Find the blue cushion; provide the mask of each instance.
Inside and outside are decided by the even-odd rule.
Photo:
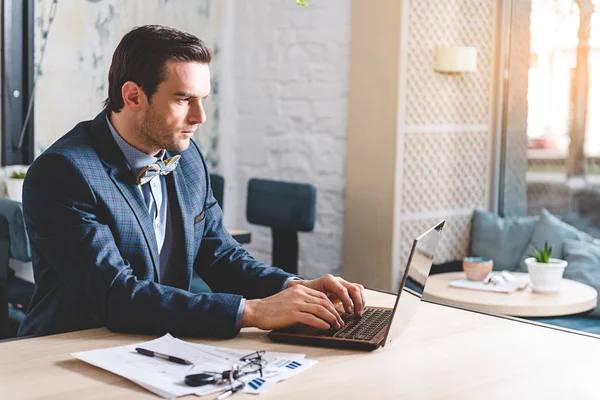
[[[600,245],[596,243],[576,240],[566,240],[563,246],[563,259],[567,261],[568,265],[564,273],[565,278],[577,281],[593,287],[596,291],[600,293]],[[596,308],[590,315],[600,317],[600,309]]]
[[[3,198],[0,198],[0,215],[3,215],[7,219],[9,227],[10,247],[10,257],[17,260],[24,261],[31,261],[31,253],[28,236],[25,229],[25,226],[23,216],[22,203]]]
[[[494,270],[506,270],[513,271],[517,269],[521,256],[525,250],[531,238],[539,218],[535,217],[502,218],[493,213],[479,210],[475,210],[472,217],[471,224],[471,246],[470,255],[477,257],[484,257],[491,258],[494,262]]]
[[[569,329],[581,331],[594,334],[600,334],[600,319],[592,318],[587,318],[587,317],[578,315],[578,316],[565,317],[547,318],[527,318],[533,321],[557,326]]]
[[[528,257],[533,253],[534,247],[543,248],[546,241],[552,248],[552,257],[555,258],[563,259],[563,245],[566,240],[576,240],[592,242],[593,238],[589,235],[560,220],[545,209],[541,209],[540,218],[532,236],[526,251],[522,253],[519,267],[519,271],[526,272],[527,268],[523,260]]]

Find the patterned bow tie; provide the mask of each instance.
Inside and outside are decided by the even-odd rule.
[[[163,161],[160,160],[143,168],[138,175],[136,182],[138,185],[142,185],[148,182],[157,176],[162,175],[166,175],[172,172],[176,168],[181,157],[180,155],[176,155]]]

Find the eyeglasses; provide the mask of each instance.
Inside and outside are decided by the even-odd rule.
[[[230,370],[226,370],[222,372],[215,372],[207,371],[202,373],[185,376],[185,383],[190,386],[201,386],[209,384],[220,385],[225,385],[229,384],[229,389],[217,398],[220,399],[224,398],[244,388],[245,383],[238,379],[249,374],[259,373],[263,378],[263,369],[268,362],[263,358],[265,351],[256,351],[238,359],[246,364],[241,366],[235,363]]]
[[[236,378],[249,374],[254,373],[259,373],[261,378],[263,377],[263,369],[266,365],[266,360],[262,359],[266,351],[257,351],[240,358],[240,361],[247,363],[239,368],[239,374]]]

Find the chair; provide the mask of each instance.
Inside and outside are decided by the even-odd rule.
[[[215,174],[210,174],[210,179],[211,187],[213,194],[222,210],[224,207],[223,199],[224,195],[224,179],[221,175]]]
[[[298,274],[298,232],[310,232],[314,229],[316,210],[316,189],[313,185],[261,179],[251,179],[248,184],[246,215],[248,222],[258,225],[270,227],[272,232],[272,265],[294,274]]]
[[[16,277],[8,267],[9,258],[25,262],[31,261],[31,251],[28,237],[25,228],[21,203],[0,197],[0,317],[0,337],[12,337],[16,335],[19,326],[25,315],[24,310],[27,306],[33,293],[34,285]]]
[[[0,264],[0,338],[8,337],[9,327],[9,316],[8,293],[8,261],[9,241],[8,220],[4,217],[0,217],[0,257],[3,261],[6,257],[6,263],[2,262]]]

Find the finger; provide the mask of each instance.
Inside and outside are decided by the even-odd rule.
[[[319,304],[319,305],[327,309],[327,311],[333,315],[336,319],[337,324],[336,329],[338,329],[343,326],[345,325],[345,323],[342,318],[336,307],[329,301],[324,301]]]
[[[358,287],[359,285],[360,290],[363,307],[362,311],[364,311],[364,309],[366,306],[366,295],[365,290],[363,285],[359,284]],[[361,315],[362,317],[362,313],[361,311]]]
[[[362,316],[363,313],[366,306],[365,295],[363,286],[359,284],[354,284],[356,288],[357,294],[357,296],[360,300],[360,305],[356,306],[359,302],[355,302],[355,312],[358,316]]]
[[[345,324],[338,311],[334,305],[327,298],[323,298],[309,295],[304,300],[306,304],[310,304],[325,308],[326,310],[334,316],[338,326],[335,326],[335,324],[331,324],[338,329]]]
[[[300,311],[311,314],[327,322],[329,326],[328,325],[328,329],[330,328],[339,329],[341,326],[334,314],[332,314],[330,310],[318,304],[306,303],[300,308]]]
[[[345,313],[344,307],[342,302],[341,301],[337,296],[332,293],[328,293],[327,296],[328,298],[332,303],[337,312],[341,315]]]
[[[308,313],[298,312],[296,316],[297,322],[316,328],[322,330],[327,330],[331,327],[329,324],[321,319],[316,317],[313,315]]]
[[[351,283],[339,277],[339,283],[345,287],[354,304],[354,311],[356,315],[361,316],[364,310],[365,303],[364,296],[364,289],[362,285]]]
[[[325,308],[329,313],[335,317],[336,324],[331,325],[338,329],[345,324],[339,313],[333,304],[327,299],[322,299],[314,297],[310,297],[305,300],[308,304],[314,305]]]
[[[316,303],[321,305],[327,308],[331,313],[335,315],[340,325],[341,326],[345,325],[344,324],[343,320],[335,307],[329,298],[323,293],[319,291],[309,288],[305,287],[306,290],[304,292],[308,297],[305,298],[305,301],[312,303]]]
[[[344,307],[343,304],[340,299],[336,297],[330,299],[336,310],[340,315],[345,313]]]
[[[346,281],[340,278],[336,278],[332,277],[327,286],[327,290],[333,293],[340,299],[344,306],[344,309],[349,313],[353,313],[355,304],[354,305],[354,300],[350,295],[346,286],[341,283]]]

